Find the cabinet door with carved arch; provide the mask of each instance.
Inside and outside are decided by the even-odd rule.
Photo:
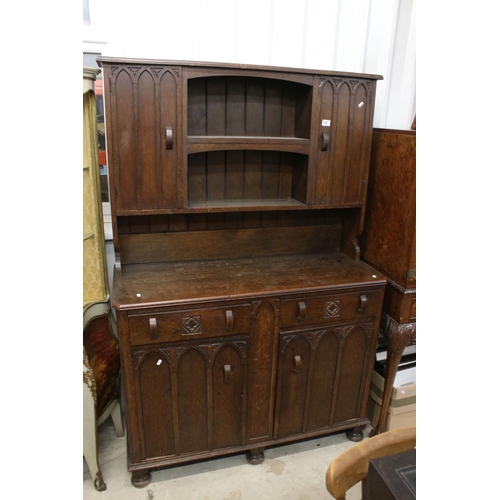
[[[337,424],[365,416],[366,408],[363,407],[364,396],[367,391],[374,345],[373,324],[354,323],[280,334],[275,425],[274,436],[276,438],[329,428]]]
[[[360,79],[322,78],[317,79],[317,96],[319,109],[318,124],[319,130],[315,174],[313,203],[338,206],[348,205],[360,205],[363,201],[368,171],[371,138],[372,108],[372,81]]]
[[[163,345],[145,349],[138,348],[133,350],[138,419],[142,445],[141,456],[148,459],[190,454],[229,447],[243,444],[245,439],[247,367],[248,336],[236,338]]]
[[[147,210],[178,207],[180,200],[178,189],[183,179],[178,175],[180,138],[181,129],[178,117],[181,110],[181,68],[143,65],[117,65],[105,70],[105,77],[110,82],[106,86],[107,137],[109,156],[108,160],[114,185],[110,186],[118,214]]]

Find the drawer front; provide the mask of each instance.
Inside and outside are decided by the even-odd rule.
[[[153,312],[148,314],[129,314],[130,345],[139,345],[155,343],[195,339],[201,339],[236,334],[249,333],[251,320],[250,305],[245,304],[241,305],[229,305],[225,307]]]
[[[298,298],[283,300],[281,306],[281,328],[288,328],[298,327],[304,325],[318,325],[347,320],[355,319],[359,317],[376,315],[379,311],[381,307],[382,295],[381,291],[359,291],[319,297]]]

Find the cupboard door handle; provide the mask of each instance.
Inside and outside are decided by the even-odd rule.
[[[173,132],[172,127],[166,127],[165,134],[166,132],[166,149],[168,150],[172,150],[173,148]]]
[[[295,364],[293,372],[294,373],[296,374],[300,372],[302,368],[302,361],[300,355],[296,355],[294,359],[294,364]]]
[[[153,340],[157,339],[157,323],[156,318],[151,318],[149,319],[150,333],[150,339]]]
[[[305,320],[306,308],[305,302],[299,302],[298,307],[299,305],[299,312],[298,321],[303,321]]]
[[[234,317],[232,312],[231,310],[227,310],[225,314],[226,314],[226,331],[231,331],[233,328],[234,321]]]
[[[231,366],[229,365],[224,365],[224,383],[227,384],[230,382],[231,376]]]
[[[366,309],[367,299],[365,295],[361,295],[360,298],[360,303],[359,312],[363,312]]]
[[[326,151],[329,149],[330,143],[330,136],[328,132],[322,132],[321,135],[322,140],[321,141],[321,151]]]

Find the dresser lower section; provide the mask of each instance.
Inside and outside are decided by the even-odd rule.
[[[117,309],[126,404],[128,451],[128,469],[133,473],[132,482],[137,488],[147,485],[150,479],[149,470],[232,453],[246,451],[249,463],[261,463],[264,449],[269,446],[345,430],[351,440],[362,440],[362,429],[369,421],[366,414],[370,383],[385,285],[379,277],[375,283],[364,282],[340,286],[322,286],[320,290],[300,290],[289,288],[281,292],[227,299],[214,298],[168,304],[141,304]],[[148,292],[143,286],[142,296]]]

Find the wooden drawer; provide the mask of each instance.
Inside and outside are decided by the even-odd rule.
[[[382,293],[379,291],[361,291],[357,292],[347,293],[317,297],[299,298],[283,300],[281,306],[281,328],[291,328],[304,325],[323,324],[327,324],[333,322],[354,319],[358,317],[376,315],[381,307]]]
[[[129,328],[131,345],[137,345],[193,339],[201,339],[235,334],[250,333],[250,304],[240,304],[224,307],[152,312],[147,314],[129,314]]]

